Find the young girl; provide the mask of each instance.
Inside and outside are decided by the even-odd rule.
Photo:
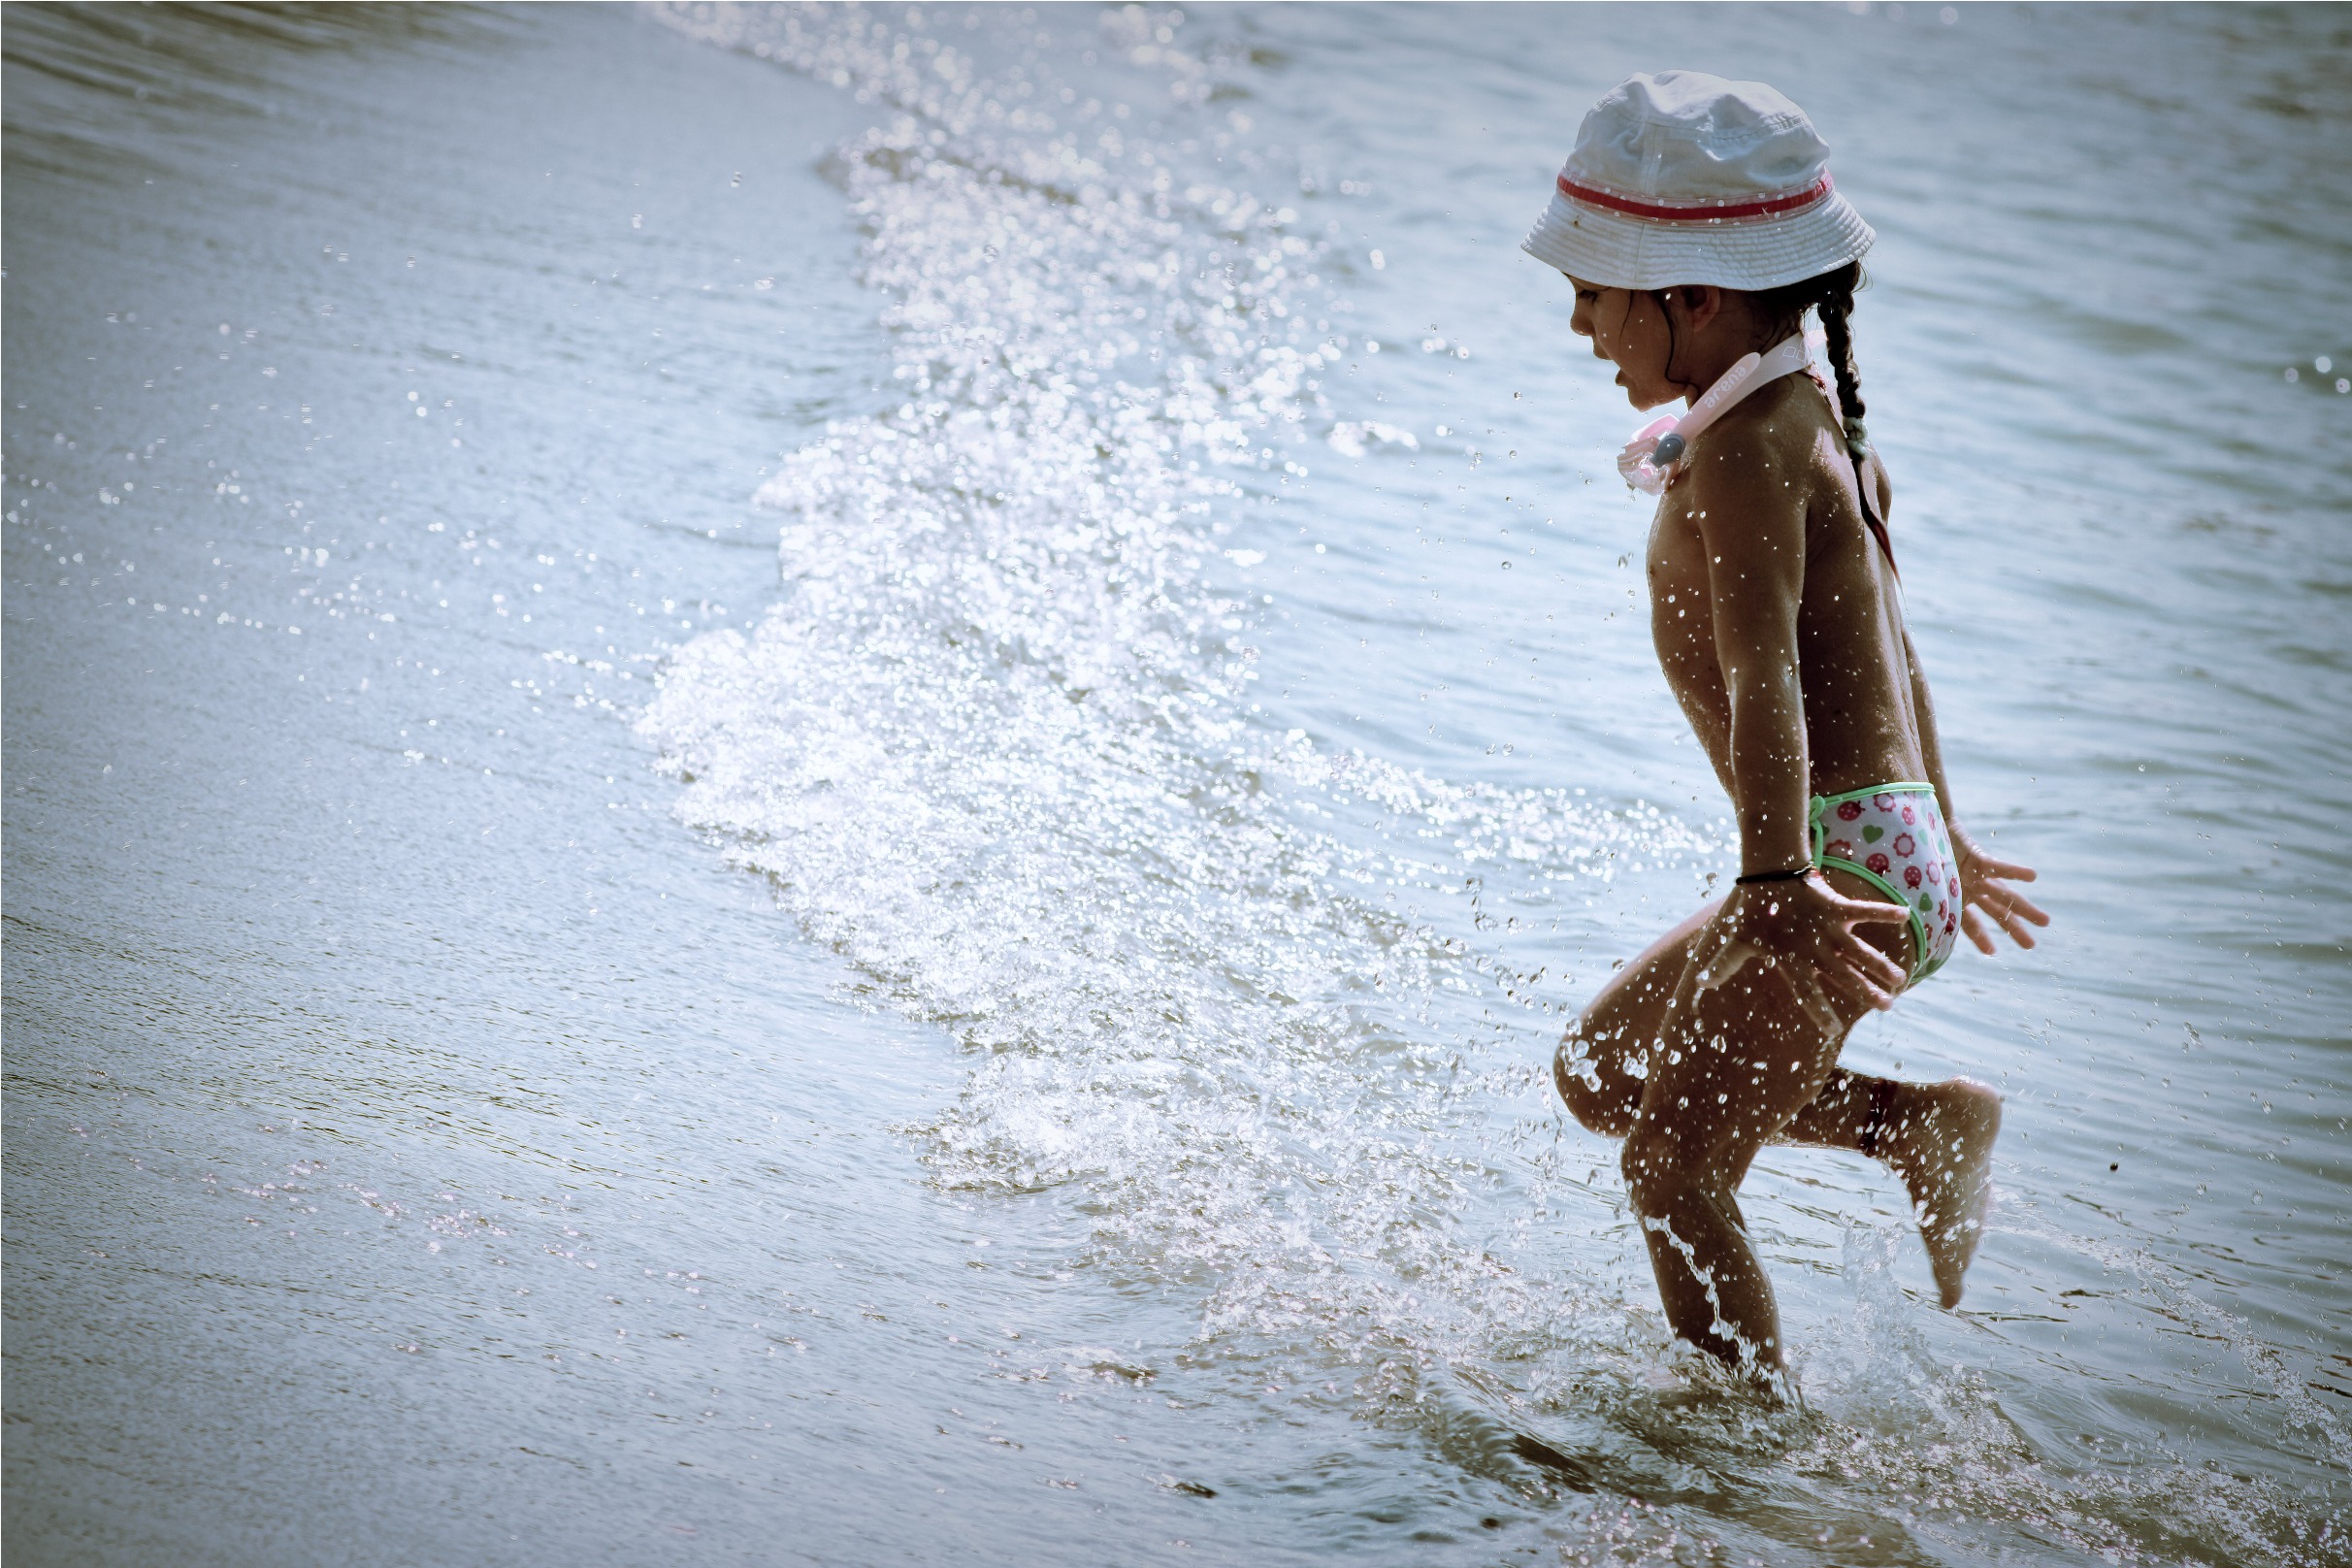
[[[1987,856],[1955,823],[1927,685],[1902,616],[1883,470],[1867,444],[1846,320],[1873,233],[1831,184],[1823,144],[1801,110],[1766,85],[1671,71],[1631,78],[1592,109],[1526,249],[1575,283],[1573,323],[1638,409],[1689,401],[1675,430],[1648,429],[1619,462],[1630,480],[1663,492],[1647,547],[1654,639],[1666,676],[1737,810],[1742,867],[1729,898],[1697,911],[1613,977],[1562,1042],[1554,1067],[1561,1094],[1580,1123],[1624,1141],[1622,1167],[1673,1330],[1729,1363],[1772,1378],[1783,1367],[1777,1308],[1734,1195],[1758,1149],[1774,1138],[1858,1151],[1886,1162],[1907,1184],[1945,1307],[1957,1303],[1981,1225],[2001,1104],[1992,1090],[1965,1079],[1928,1086],[1866,1077],[1835,1066],[1850,1026],[1942,965],[1962,929],[1988,954],[1995,923],[2022,947],[2048,918],[2011,887],[2036,873]],[[1837,382],[1835,395],[1805,370],[1807,311],[1817,312]]]

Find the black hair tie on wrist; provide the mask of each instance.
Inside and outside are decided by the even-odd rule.
[[[1752,885],[1764,883],[1800,880],[1811,876],[1815,868],[1810,866],[1744,874],[1735,877],[1735,886]]]

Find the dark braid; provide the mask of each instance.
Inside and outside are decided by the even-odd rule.
[[[1864,423],[1865,406],[1859,390],[1858,374],[1854,363],[1849,323],[1855,288],[1861,274],[1860,263],[1854,262],[1830,275],[1814,305],[1825,333],[1828,355],[1838,387],[1844,417],[1844,428],[1849,452],[1858,466],[1870,451]]]
[[[1870,450],[1864,421],[1865,408],[1853,357],[1849,320],[1856,291],[1868,283],[1859,261],[1853,261],[1830,272],[1771,289],[1757,291],[1754,297],[1767,317],[1782,325],[1782,331],[1794,331],[1809,308],[1819,315],[1843,410],[1846,443],[1858,471]]]

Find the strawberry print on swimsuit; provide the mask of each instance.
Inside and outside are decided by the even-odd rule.
[[[1914,945],[1911,983],[1924,980],[1943,964],[1956,946],[1962,903],[1956,860],[1932,784],[1893,783],[1811,800],[1811,830],[1814,864],[1856,873],[1908,911]]]

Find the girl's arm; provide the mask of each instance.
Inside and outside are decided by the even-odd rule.
[[[1666,503],[1685,508],[1684,527],[1696,525],[1708,559],[1713,639],[1728,698],[1731,788],[1741,834],[1742,874],[1785,870],[1810,866],[1810,767],[1799,667],[1797,626],[1805,574],[1807,535],[1804,498],[1812,486],[1792,482],[1769,452],[1732,433],[1711,433],[1713,438]],[[1905,979],[1899,964],[1852,933],[1856,923],[1901,924],[1908,915],[1890,903],[1846,899],[1817,877],[1735,887],[1717,918],[1719,935],[1808,964],[1831,988],[1870,1006],[1887,1007]]]
[[[1742,506],[1737,499],[1694,488],[1689,505],[1709,554],[1713,636],[1729,704],[1729,766],[1744,874],[1804,866],[1810,863],[1810,760],[1798,666],[1797,622],[1803,583],[1803,515],[1760,515],[1766,508]]]
[[[1919,741],[1928,778],[1934,787],[1948,829],[1957,836],[1959,817],[1944,768],[1932,696],[1911,634],[1906,624],[1903,629],[1904,647]]]
[[[2024,865],[2000,861],[1985,853],[1961,827],[1944,767],[1932,695],[1908,626],[1903,633],[1914,711],[1923,759],[1938,798],[1958,863],[1963,892],[1963,926],[1972,941],[1987,955],[1996,951],[1991,930],[1995,921],[2020,947],[2031,948],[2036,944],[2027,924],[2047,927],[2050,917],[2008,884],[2036,881],[2037,872]]]

